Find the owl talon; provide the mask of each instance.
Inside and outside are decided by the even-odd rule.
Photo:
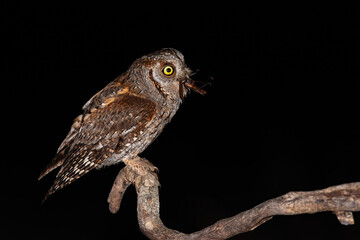
[[[130,160],[124,160],[124,163],[137,173],[142,176],[146,175],[149,172],[153,172],[158,173],[158,168],[156,167],[150,162],[146,159],[145,158],[135,157],[134,159]]]

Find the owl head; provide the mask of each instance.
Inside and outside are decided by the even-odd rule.
[[[142,79],[141,83],[137,82],[145,89],[142,89],[153,95],[170,100],[183,100],[184,96],[186,96],[190,89],[195,91],[201,94],[205,94],[206,92],[196,86],[190,77],[192,72],[189,68],[186,67],[183,54],[176,50],[171,48],[166,48],[141,57],[135,61],[130,69],[132,74],[134,74],[136,79]]]

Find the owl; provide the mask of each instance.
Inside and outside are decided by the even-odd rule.
[[[187,94],[191,89],[201,94],[205,94],[204,90],[196,86],[191,78],[192,72],[185,64],[183,55],[175,49],[166,48],[144,56],[134,61],[127,71],[122,74],[91,98],[82,108],[83,113],[75,119],[68,134],[59,147],[55,156],[39,176],[39,180],[56,168],[61,167],[53,184],[45,196],[44,201],[52,194],[70,184],[93,169],[97,169],[122,162],[129,166],[139,174],[143,174],[146,169],[154,169],[150,162],[144,160],[138,156],[162,131],[164,127],[172,118]]]

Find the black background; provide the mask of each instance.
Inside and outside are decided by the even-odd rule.
[[[353,6],[271,5],[191,5],[169,2],[159,6],[127,5],[124,1],[114,5],[87,2],[86,4],[38,3],[29,0],[27,4],[12,2],[1,7],[2,23],[2,71],[3,139],[1,164],[2,174],[2,231],[5,239],[146,239],[138,229],[136,211],[136,194],[132,186],[127,190],[119,212],[113,216],[108,210],[107,195],[122,164],[90,173],[51,197],[41,206],[41,200],[53,181],[55,172],[38,183],[37,176],[54,155],[58,146],[66,135],[74,118],[81,113],[81,107],[89,98],[126,69],[137,57],[165,47],[174,47],[184,54],[188,66],[194,70],[199,69],[194,80],[212,83],[206,87],[207,95],[190,94],[172,121],[160,136],[142,155],[159,168],[161,208],[161,217],[166,226],[188,233],[199,230],[219,220],[250,208],[268,199],[293,191],[313,190],[348,182],[359,181],[358,167],[360,136],[359,118],[360,64],[360,11]],[[314,215],[278,216],[251,232],[237,236],[232,239],[360,239],[360,214],[354,214],[356,224],[352,226],[341,226],[332,213],[319,213]]]

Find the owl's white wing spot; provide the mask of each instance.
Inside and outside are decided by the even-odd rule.
[[[111,133],[107,133],[105,137],[105,139],[111,139],[113,134]]]
[[[112,136],[112,138],[117,138],[119,136],[119,132],[117,131],[115,131]]]
[[[104,147],[102,143],[100,141],[95,147],[94,149],[98,150]]]
[[[125,135],[131,132],[136,129],[136,126],[132,126],[132,127],[121,132],[121,135]]]

